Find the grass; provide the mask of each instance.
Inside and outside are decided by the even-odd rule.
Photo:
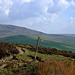
[[[69,62],[59,61],[53,60],[55,61],[48,61],[42,62],[39,64],[37,66],[35,75],[75,75],[75,68],[72,62],[67,61]]]
[[[60,59],[67,60],[68,58],[69,57],[65,57],[61,55],[53,55],[45,54],[37,53],[37,56],[42,58],[45,59]],[[20,56],[26,60],[26,59],[30,59],[31,58],[26,55],[30,55],[35,56],[35,52],[34,51],[30,51],[30,50],[24,48],[25,51],[26,52],[20,55],[18,56]]]
[[[27,69],[30,68],[37,66],[38,67],[34,68],[35,69],[31,71],[34,72],[31,74],[38,75],[74,75],[75,73],[75,68],[74,67],[75,63],[73,61],[67,60],[70,58],[59,55],[51,55],[45,54],[37,53],[37,56],[43,58],[41,59],[46,59],[45,62],[42,62],[38,64],[36,62],[32,62],[29,66],[29,64],[27,65]],[[28,60],[28,58],[31,59],[26,55],[30,55],[34,56],[35,54],[36,53],[27,49],[23,48],[25,51],[25,53],[21,55],[20,56],[25,59],[27,58]]]

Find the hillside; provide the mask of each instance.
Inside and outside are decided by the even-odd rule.
[[[71,36],[72,35],[62,34],[50,34],[46,35],[42,35],[42,37],[40,34],[41,37],[49,40],[54,40],[55,41],[68,43],[73,44],[75,44],[75,38],[74,36],[73,38],[74,34]]]
[[[6,35],[13,35],[24,34],[31,35],[29,34],[34,35],[36,35],[39,34],[37,35],[42,34],[44,33],[33,30],[23,27],[16,26],[12,25],[4,25],[0,24],[0,35],[3,35],[1,36]]]
[[[63,35],[68,36],[75,37],[75,34],[65,34]]]
[[[75,52],[75,44],[74,46],[75,42],[75,39],[74,34],[59,34],[61,35],[55,34],[47,34],[33,30],[23,27],[16,26],[12,25],[1,25],[0,23],[0,42],[8,42],[12,43],[27,44],[36,45],[36,41],[38,36],[40,36],[43,41],[44,39],[43,43],[41,40],[39,46],[45,47],[56,48],[60,50],[63,50]]]
[[[75,53],[65,51],[61,51],[54,49],[42,47],[39,47],[39,52],[38,50],[36,61],[34,60],[35,50],[34,51],[35,46],[28,45],[16,44],[12,44],[16,46],[16,48],[19,52],[19,54],[12,55],[11,59],[10,57],[8,57],[0,59],[0,75],[43,75],[41,74],[46,75],[46,74],[49,75],[54,75],[58,74],[56,75],[62,75],[60,74],[65,75],[70,75],[68,74],[73,75],[75,75]],[[7,44],[8,47],[10,43],[9,44],[5,43],[2,44],[6,44]],[[12,49],[8,50],[11,51],[11,50]],[[0,44],[1,45],[2,43]],[[0,48],[1,50],[1,47]],[[0,52],[1,54],[1,51]]]
[[[33,38],[37,38],[37,36],[40,36],[42,39],[55,41],[68,43],[73,44],[75,44],[75,36],[74,38],[75,35],[73,34],[58,34],[60,35],[56,34],[47,34],[37,31],[33,30],[23,27],[16,26],[12,25],[4,25],[0,24],[0,38],[6,37],[14,35],[28,35],[29,37],[29,35]]]
[[[29,36],[25,35],[15,35],[17,36],[12,36],[8,37],[0,38],[0,42],[8,42],[13,43],[24,44],[28,44],[36,46],[37,40],[37,38],[33,38]],[[39,46],[45,47],[56,48],[60,50],[63,50],[75,52],[75,45],[73,44],[71,44],[60,42],[49,40],[42,40],[44,41],[40,41]]]

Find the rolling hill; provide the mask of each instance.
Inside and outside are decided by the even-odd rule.
[[[56,48],[60,50],[63,50],[75,52],[75,44],[74,46],[75,42],[75,38],[74,36],[73,38],[74,34],[70,35],[72,34],[64,34],[66,35],[62,34],[58,35],[59,34],[47,34],[37,31],[22,27],[11,25],[1,25],[0,23],[0,42],[9,42],[14,43],[27,44],[36,45],[36,41],[38,36],[42,37],[40,38],[44,40],[43,43],[41,40],[40,42],[40,46],[47,47]]]
[[[24,44],[28,44],[36,46],[37,41],[36,43],[37,39],[35,38],[31,38],[30,36],[24,35],[14,35],[16,36],[12,36],[1,38],[0,37],[0,42],[8,42],[13,43]],[[56,48],[59,50],[63,50],[75,52],[75,45],[73,44],[66,43],[60,42],[49,40],[43,40],[45,41],[40,41],[39,46],[45,47]]]
[[[4,25],[0,24],[0,35],[3,35],[1,36],[6,35],[17,35],[21,34],[34,35],[44,34],[44,33],[37,31],[33,30],[23,27],[16,26],[12,25]]]
[[[6,37],[14,35],[29,35],[33,38],[37,38],[37,36],[39,36],[44,39],[47,40],[51,40],[55,41],[68,43],[75,44],[75,36],[74,38],[75,35],[73,34],[58,34],[60,35],[56,34],[47,34],[37,31],[33,30],[23,27],[16,26],[12,25],[4,25],[0,24],[0,38]]]

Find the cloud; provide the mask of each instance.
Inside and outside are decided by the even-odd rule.
[[[15,0],[17,1],[13,0],[13,6],[10,8],[9,15],[10,18],[21,19],[23,19],[33,17],[37,17],[41,15],[42,14],[46,14],[48,9],[48,5],[51,5],[49,6],[53,5],[53,1],[51,0]]]
[[[53,4],[54,2],[53,6],[49,7],[48,12],[52,14],[56,14],[55,13],[57,14],[66,9],[69,7],[69,2],[65,0],[56,0],[58,1],[54,0],[53,0]]]
[[[71,5],[75,6],[75,1],[73,0],[71,1]]]
[[[71,3],[67,1],[65,0],[0,0],[0,11],[1,15],[3,12],[5,16],[6,14],[9,18],[14,19],[24,19],[32,17],[37,17],[43,14],[46,15],[48,13],[49,14],[53,14],[54,17],[54,14],[57,14],[68,8],[70,5],[71,4],[71,5],[75,5],[75,4],[74,0],[71,1]]]
[[[70,22],[71,24],[75,24],[75,18],[71,17],[70,18]]]
[[[0,17],[2,14],[7,15],[8,15],[9,11],[10,8],[13,3],[11,0],[0,0]]]
[[[25,2],[31,2],[33,0],[20,0],[24,3]]]
[[[0,12],[5,13],[3,14],[8,16],[8,18],[15,20],[22,19],[26,19],[32,17],[40,17],[43,13],[44,17],[49,14],[53,16],[50,17],[53,22],[54,18],[54,14],[56,14],[56,15],[62,11],[68,8],[69,6],[69,2],[65,0],[56,0],[58,1],[54,0],[0,0],[1,7]],[[56,16],[55,17],[56,19]]]
[[[52,22],[56,19],[54,18],[57,18],[57,14],[53,14],[51,18],[51,22]]]

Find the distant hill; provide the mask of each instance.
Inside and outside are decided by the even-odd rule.
[[[55,41],[62,42],[66,43],[75,44],[75,38],[73,33],[73,35],[61,34],[49,34],[48,35],[44,35],[40,36],[46,39]]]
[[[68,36],[75,37],[75,34],[65,34],[63,35]]]
[[[20,34],[31,35],[35,35],[44,34],[44,33],[37,31],[33,30],[23,27],[16,26],[12,25],[4,25],[0,24],[0,35],[7,35]]]
[[[43,39],[47,40],[51,40],[55,41],[68,43],[75,44],[75,34],[58,34],[60,35],[56,34],[47,34],[34,30],[33,30],[23,27],[11,25],[4,25],[0,24],[0,38],[5,37],[6,37],[14,35],[27,35],[32,37],[33,38],[37,38],[37,36],[39,36]]]

